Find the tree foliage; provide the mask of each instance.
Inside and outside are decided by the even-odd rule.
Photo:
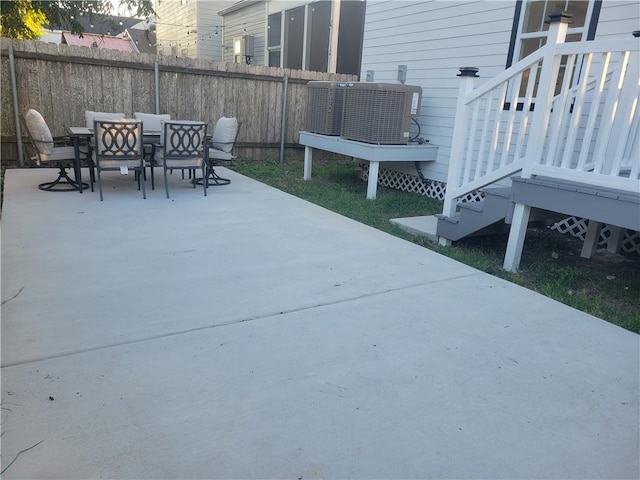
[[[147,18],[155,13],[153,9],[152,0],[118,0],[113,3],[109,0],[0,0],[0,35],[4,37],[24,39],[37,39],[44,31],[43,25],[54,25],[59,28],[70,30],[74,34],[83,34],[84,28],[78,20],[82,15],[92,19],[111,14],[115,2],[119,10],[130,12],[135,18]]]

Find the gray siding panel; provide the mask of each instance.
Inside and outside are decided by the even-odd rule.
[[[222,52],[222,29],[223,19],[218,15],[218,11],[222,10],[236,3],[228,0],[214,1],[208,0],[197,2],[197,10],[198,26],[197,30],[198,46],[198,58],[217,61],[222,61],[223,57]]]
[[[266,47],[265,37],[266,25],[266,6],[264,1],[249,5],[244,8],[230,13],[224,16],[224,55],[223,60],[229,62],[234,62],[233,47],[233,38],[237,36],[246,35],[250,35],[254,37],[254,57],[250,60],[253,65],[267,65],[265,57]]]

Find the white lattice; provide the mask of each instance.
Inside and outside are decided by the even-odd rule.
[[[378,176],[378,184],[387,187],[409,192],[416,193],[440,200],[444,199],[446,188],[446,183],[430,180],[422,180],[419,176],[382,168],[380,168]],[[360,165],[362,173],[362,177],[365,181],[368,180],[368,162]],[[467,198],[462,201],[476,201],[482,198],[477,195],[470,194]]]
[[[444,199],[446,188],[446,183],[423,179],[418,176],[392,170],[380,168],[378,178],[378,184],[384,186],[404,191],[417,193],[440,200]],[[568,217],[554,224],[551,229],[563,234],[567,233],[584,241],[587,228],[587,220],[574,217]],[[626,230],[620,249],[625,252],[640,254],[640,232]],[[598,244],[598,248],[605,248],[611,231],[607,225],[603,225]],[[483,196],[481,192],[475,191],[459,200],[463,202],[473,202],[482,200]],[[368,162],[360,164],[362,178],[368,181]]]
[[[567,233],[582,240],[584,240],[587,229],[588,220],[575,217],[568,217],[550,227],[560,233]],[[640,233],[632,230],[626,230],[621,245],[621,250],[630,253],[640,253]],[[598,248],[606,248],[608,240],[612,233],[610,227],[604,224],[601,229],[598,241]]]

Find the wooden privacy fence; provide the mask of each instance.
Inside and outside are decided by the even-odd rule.
[[[238,140],[237,152],[243,158],[260,160],[279,157],[282,144],[288,154],[298,146],[298,132],[304,129],[306,113],[306,83],[312,80],[355,81],[355,76],[210,61],[206,60],[143,54],[1,38],[1,67],[0,113],[3,162],[19,161],[14,97],[17,97],[17,111],[22,115],[31,107],[41,112],[55,136],[66,134],[66,126],[85,125],[85,110],[120,112],[131,115],[135,112],[168,113],[175,119],[206,121],[212,128],[221,116],[238,117],[243,123]],[[15,72],[15,90],[13,87],[12,72]]]

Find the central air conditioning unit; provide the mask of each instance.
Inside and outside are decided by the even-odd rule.
[[[398,84],[361,82],[345,83],[344,92],[344,108],[341,132],[341,136],[347,139],[369,143],[380,144],[408,144],[410,137],[410,128],[413,116],[419,116],[422,93],[422,87]]]
[[[307,106],[306,131],[327,135],[341,135],[344,101],[344,95],[346,84],[342,83],[326,81],[310,81],[307,85]]]

